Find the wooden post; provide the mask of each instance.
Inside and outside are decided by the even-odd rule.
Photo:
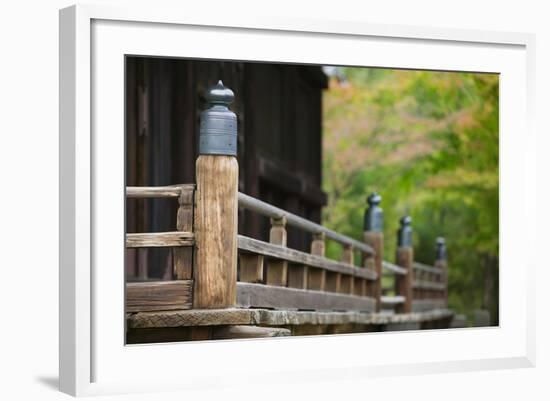
[[[325,291],[326,276],[326,272],[322,269],[312,268],[309,269],[308,282],[308,289],[314,290]],[[315,255],[321,256],[325,256],[325,233],[314,234],[311,244],[311,253]]]
[[[193,203],[194,191],[191,190],[187,191],[182,188],[178,201],[179,205],[177,213],[177,218],[176,227],[177,231],[182,231],[193,232]],[[173,274],[175,279],[179,280],[192,279],[192,265],[193,249],[190,247],[173,247],[174,270]]]
[[[266,280],[266,284],[278,286],[287,286],[287,280],[288,262],[281,260],[269,260],[267,264]],[[271,219],[270,243],[286,247],[287,242],[286,219],[284,217],[280,219]]]
[[[342,293],[350,294],[354,294],[354,277],[350,275],[341,275],[340,289]],[[354,260],[353,245],[344,245],[343,251],[341,257],[342,262],[347,264],[354,265]]]
[[[201,113],[199,148],[199,156],[196,162],[196,193],[195,236],[196,242],[195,253],[193,308],[224,308],[236,305],[237,257],[238,164],[236,158],[237,124],[236,115],[228,109],[228,105],[233,101],[234,93],[220,82],[208,90],[206,97],[210,107]]]
[[[372,295],[376,301],[376,311],[380,311],[381,306],[382,286],[382,274],[383,252],[383,210],[379,205],[382,199],[381,196],[376,193],[372,193],[367,199],[368,207],[365,212],[364,223],[364,242],[372,247],[374,251],[374,269],[378,275],[372,287]],[[364,263],[366,267],[368,265]]]
[[[398,311],[402,313],[409,313],[412,311],[413,291],[413,261],[414,259],[412,243],[412,229],[411,224],[412,220],[408,215],[400,219],[400,227],[397,234],[398,240],[398,245],[396,259],[396,264],[406,269],[407,273],[403,275],[396,276],[396,293],[405,297],[405,302],[398,307]]]
[[[443,290],[442,297],[445,303],[445,306],[447,306],[448,300],[448,271],[447,256],[446,245],[444,237],[438,237],[436,240],[436,252],[435,267],[441,268],[442,274],[439,281],[445,285],[445,289]]]

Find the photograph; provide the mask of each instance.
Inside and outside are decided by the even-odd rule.
[[[450,329],[499,326],[499,73],[402,69],[230,60],[124,55],[125,184],[125,262],[120,268],[125,278],[125,345],[193,341],[388,332],[392,331]]]

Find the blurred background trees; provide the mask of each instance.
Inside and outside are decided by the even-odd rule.
[[[498,104],[499,77],[492,74],[397,70],[366,68],[342,68],[332,79],[323,99],[323,189],[329,194],[329,206],[324,210],[323,221],[328,227],[358,238],[362,235],[362,224],[367,195],[373,191],[380,192],[385,216],[385,260],[394,261],[398,219],[406,213],[413,218],[415,256],[416,261],[433,264],[435,252],[435,237],[442,235],[447,241],[449,264],[449,303],[451,308],[472,318],[474,310],[481,308],[490,310],[492,324],[498,324],[499,165]],[[329,245],[328,256],[337,257],[338,249]]]

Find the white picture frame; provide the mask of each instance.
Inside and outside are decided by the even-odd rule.
[[[534,163],[528,161],[535,139],[530,127],[534,95],[534,36],[529,34],[442,29],[315,20],[278,19],[258,16],[192,15],[179,10],[78,5],[60,11],[60,390],[73,395],[86,395],[215,387],[234,384],[243,374],[259,383],[275,380],[319,380],[486,369],[533,366],[535,358],[533,257],[525,231],[535,232],[534,212],[527,202],[535,192]],[[176,57],[196,57],[377,66],[387,67],[497,72],[501,74],[500,114],[501,118],[501,236],[500,326],[495,328],[312,337],[302,338],[125,346],[121,332],[123,328],[123,208],[123,114],[123,68],[123,54],[141,54]],[[115,228],[106,232],[106,223]],[[391,346],[392,354],[382,352]]]

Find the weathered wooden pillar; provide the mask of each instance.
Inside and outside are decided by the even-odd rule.
[[[196,185],[195,236],[196,240],[195,253],[193,307],[198,308],[224,308],[236,305],[237,257],[238,164],[236,159],[237,151],[237,122],[236,115],[228,109],[229,104],[234,100],[234,93],[220,82],[207,90],[206,97],[210,107],[201,113],[199,148],[199,156],[196,162]]]
[[[365,212],[364,221],[364,242],[372,247],[374,251],[374,269],[377,274],[377,278],[372,287],[372,295],[376,301],[376,310],[380,312],[382,291],[381,287],[383,255],[383,210],[379,205],[382,199],[381,196],[376,193],[372,193],[367,199],[368,207]],[[366,263],[369,258],[365,258]],[[369,264],[364,263],[365,267]]]
[[[439,281],[444,284],[445,288],[443,292],[442,297],[445,303],[445,306],[447,306],[448,298],[448,272],[447,255],[445,239],[442,237],[438,237],[436,240],[436,257],[434,265],[442,270]]]
[[[325,291],[326,275],[326,271],[322,269],[314,268],[310,268],[308,276],[308,289],[314,290]],[[318,234],[314,234],[313,239],[311,243],[311,253],[315,255],[321,256],[325,256],[325,233],[320,233]],[[336,283],[335,286],[339,286]]]
[[[283,260],[269,260],[267,264],[266,280],[266,284],[278,286],[286,286],[287,284],[288,262]],[[286,247],[287,243],[286,218],[277,219],[271,219],[270,243]]]
[[[414,257],[412,243],[412,229],[411,224],[412,220],[409,216],[405,216],[400,219],[400,227],[397,233],[397,245],[396,264],[406,269],[407,271],[405,275],[396,276],[396,293],[405,297],[405,302],[398,308],[400,313],[408,313],[412,311],[413,291],[413,265]]]

